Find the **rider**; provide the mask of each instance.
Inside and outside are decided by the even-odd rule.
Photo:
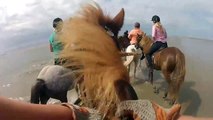
[[[133,29],[131,30],[128,36],[129,40],[130,38],[130,43],[133,44],[135,44],[136,46],[137,40],[137,36],[139,35],[143,35],[144,33],[140,28],[140,23],[138,22],[136,22]]]
[[[150,71],[153,71],[152,56],[152,54],[158,50],[162,47],[164,48],[168,47],[167,44],[167,34],[166,30],[163,26],[160,21],[160,17],[156,15],[153,16],[151,21],[153,21],[152,32],[152,38],[154,42],[150,49],[149,53],[146,54],[147,62],[148,60],[148,66],[150,69]]]
[[[62,64],[62,60],[63,59],[59,58],[59,54],[63,48],[63,46],[61,42],[60,43],[57,37],[58,33],[59,35],[61,31],[63,26],[63,20],[60,18],[55,18],[53,21],[53,26],[54,30],[49,39],[50,45],[50,51],[54,53],[54,63],[55,65],[59,65]]]
[[[138,22],[137,21],[134,25],[134,29],[131,30],[128,36],[128,37],[130,40],[130,44],[132,45],[133,44],[137,46],[138,46],[137,43],[137,39],[138,35],[143,35],[144,34],[143,30],[140,29],[140,23]],[[143,53],[142,52],[142,57],[139,59],[143,60],[141,59],[145,58]]]

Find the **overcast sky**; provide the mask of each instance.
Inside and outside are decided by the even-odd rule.
[[[187,36],[191,37],[209,39],[213,40],[213,10],[212,8],[213,4],[212,0],[147,0],[94,0],[101,6],[104,11],[112,16],[117,14],[121,8],[125,8],[125,24],[121,32],[122,32],[126,29],[130,30],[136,21],[140,22],[142,28],[145,32],[150,33],[151,31],[152,22],[150,21],[152,16],[156,14],[161,17],[161,21],[167,30],[169,36]],[[52,30],[52,20],[56,17],[60,17],[66,19],[73,15],[79,8],[81,4],[88,2],[88,0],[0,0],[0,41],[19,41],[48,40],[49,35]]]

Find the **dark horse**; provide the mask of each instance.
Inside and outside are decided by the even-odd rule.
[[[125,51],[128,46],[130,45],[130,41],[128,37],[128,31],[126,31],[126,33],[125,31],[123,35],[118,37],[118,42],[121,50],[124,51]]]
[[[116,40],[118,33],[121,28],[123,24],[124,18],[124,9],[121,10],[114,18],[104,15],[100,7],[96,4],[91,4],[83,7],[81,11],[77,15],[72,17],[72,19],[65,22],[62,33],[60,37],[62,42],[65,46],[62,52],[62,56],[66,57],[66,67],[77,65],[81,65],[83,67],[78,71],[84,76],[83,80],[80,84],[80,88],[82,101],[85,106],[93,108],[99,111],[103,115],[105,119],[111,120],[114,116],[117,108],[117,104],[122,101],[129,100],[134,100],[138,99],[137,95],[134,89],[131,85],[129,76],[127,70],[123,64],[121,57],[120,52],[117,48],[115,43],[111,36],[106,32],[105,28],[111,31],[114,35],[115,40]]]
[[[57,65],[48,65],[50,66],[45,66],[40,72],[38,76],[35,84],[31,89],[31,98],[30,102],[33,103],[40,104],[38,103],[45,104],[46,104],[49,99],[50,98],[54,98],[59,100],[62,102],[67,102],[67,94],[68,90],[75,88],[77,81],[76,73],[75,75],[71,70],[72,69],[65,68],[61,66]]]
[[[153,54],[153,61],[154,69],[159,70],[161,70],[168,84],[168,90],[165,94],[164,98],[166,98],[168,92],[170,103],[174,104],[173,103],[178,99],[178,94],[181,86],[184,80],[185,76],[185,57],[184,55],[178,48],[174,47],[169,47],[158,51]],[[153,43],[153,41],[149,38],[151,37],[146,36],[146,34],[142,35],[144,36],[138,38],[138,41],[141,48],[142,46],[144,54],[148,53]],[[153,72],[150,72],[149,75],[149,79],[151,82],[152,85],[153,83]]]

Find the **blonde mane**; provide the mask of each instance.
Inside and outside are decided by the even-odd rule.
[[[119,101],[115,91],[114,85],[114,81],[119,80],[129,81],[129,77],[126,69],[121,59],[119,52],[114,43],[112,39],[106,32],[104,28],[105,27],[112,29],[112,31],[118,32],[121,29],[118,27],[123,25],[123,19],[118,16],[124,16],[123,8],[117,16],[113,19],[108,16],[104,15],[100,7],[96,4],[90,4],[83,7],[81,11],[75,16],[71,17],[73,18],[65,21],[63,30],[60,36],[60,39],[64,45],[64,48],[61,54],[61,56],[67,59],[66,67],[81,66],[81,69],[78,71],[84,78],[82,85],[86,94],[84,102],[89,104],[86,105],[97,109],[104,114],[109,114],[109,111],[114,110],[114,109]]]

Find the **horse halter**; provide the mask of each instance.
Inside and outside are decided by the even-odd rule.
[[[121,49],[119,43],[118,44],[118,39],[115,33],[114,33],[106,26],[103,28],[105,29],[107,34],[111,37],[116,46],[119,50]]]
[[[105,26],[104,28],[109,36],[114,37],[115,35],[114,34],[109,28]]]

